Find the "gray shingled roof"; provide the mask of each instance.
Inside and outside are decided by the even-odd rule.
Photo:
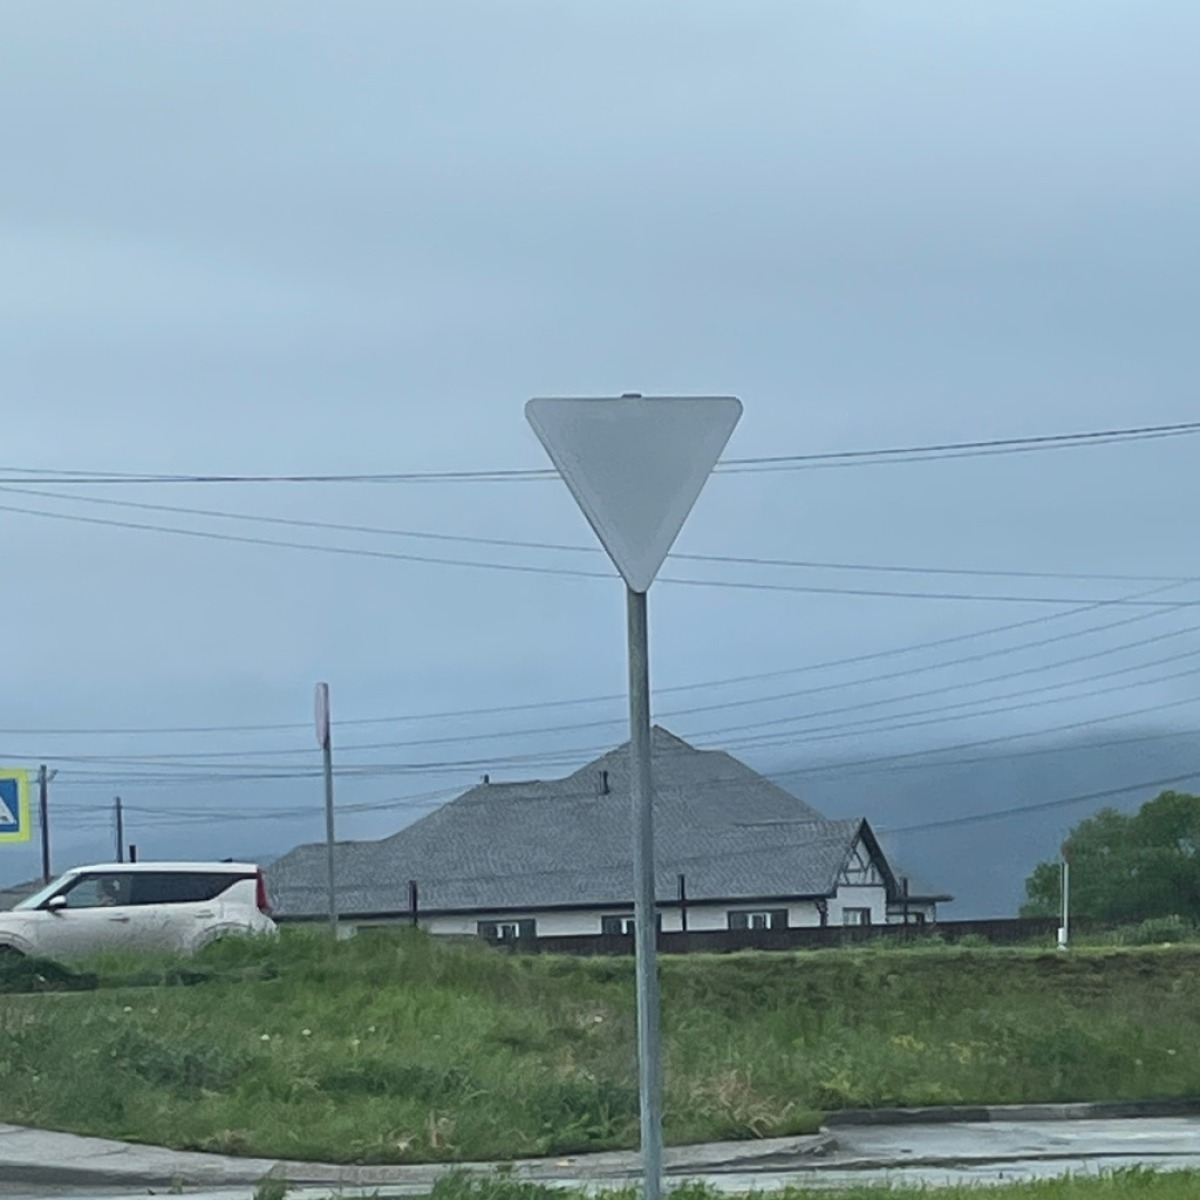
[[[40,879],[0,887],[0,911],[9,910],[42,887],[44,882]]]
[[[421,911],[497,911],[568,906],[630,906],[632,897],[628,751],[623,745],[561,780],[481,784],[387,839],[336,845],[339,906],[346,915],[401,913],[408,910],[408,881],[417,880]],[[861,819],[828,821],[797,798],[723,752],[699,750],[657,726],[652,738],[655,790],[657,889],[660,900],[675,899],[678,874],[684,873],[689,901],[821,896],[833,893],[838,875],[861,830],[873,845],[875,839]],[[326,851],[323,843],[298,847],[266,869],[275,910],[283,917],[316,916],[325,910]]]

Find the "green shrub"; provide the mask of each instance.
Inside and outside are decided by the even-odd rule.
[[[1177,915],[1148,919],[1126,931],[1124,939],[1125,944],[1135,946],[1143,946],[1180,943],[1196,940],[1198,932],[1196,926],[1186,919]]]
[[[991,944],[985,935],[978,933],[967,933],[957,939],[954,944],[960,948],[969,949],[982,949],[989,948]]]

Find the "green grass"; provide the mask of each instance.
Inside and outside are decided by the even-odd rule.
[[[0,1120],[174,1146],[277,1157],[370,1162],[479,1160],[626,1147],[636,1144],[637,1105],[631,960],[515,956],[408,933],[373,932],[335,945],[315,931],[287,930],[279,941],[217,943],[192,961],[99,959],[85,965],[98,989],[49,995],[0,995]],[[817,1127],[817,1111],[860,1106],[1110,1099],[1200,1095],[1199,949],[1074,952],[931,948],[670,958],[663,963],[667,1136],[670,1143],[802,1133]]]
[[[1095,1177],[1069,1177],[1033,1182],[982,1187],[966,1185],[924,1188],[864,1186],[844,1190],[793,1188],[771,1193],[772,1200],[1128,1200],[1191,1200],[1200,1193],[1200,1172],[1156,1172],[1132,1167]],[[453,1175],[444,1178],[434,1187],[431,1200],[584,1200],[583,1194],[502,1177]],[[731,1200],[712,1190],[697,1185],[684,1185],[668,1192],[672,1200]],[[638,1192],[631,1190],[594,1193],[589,1200],[637,1200]]]

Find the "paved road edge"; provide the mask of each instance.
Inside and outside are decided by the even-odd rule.
[[[844,1110],[827,1114],[823,1125],[828,1129],[852,1126],[1007,1122],[1042,1122],[1099,1119],[1127,1119],[1184,1116],[1200,1113],[1200,1097],[1122,1102],[1092,1102],[1003,1105],[966,1105]]]

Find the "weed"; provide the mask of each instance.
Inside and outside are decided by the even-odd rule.
[[[289,1190],[286,1181],[280,1178],[268,1175],[258,1182],[253,1193],[253,1200],[284,1200]]]

